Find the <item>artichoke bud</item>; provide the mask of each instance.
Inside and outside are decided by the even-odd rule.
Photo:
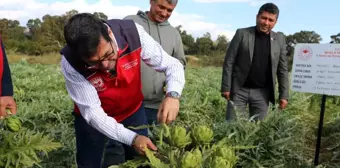
[[[227,165],[226,160],[221,157],[217,156],[216,155],[212,161],[211,166],[211,168],[227,168]]]
[[[183,148],[187,145],[191,143],[191,139],[189,134],[187,134],[186,129],[183,127],[178,126],[174,126],[170,131],[170,144],[179,148]]]
[[[209,128],[209,127],[202,125],[198,126],[194,126],[191,133],[192,138],[195,142],[197,144],[209,144],[213,139],[213,133],[212,129]]]
[[[185,152],[180,161],[180,166],[181,164],[180,168],[199,168],[201,164],[202,160],[202,155],[200,151],[198,150],[200,149],[196,149],[192,152],[188,152],[190,151]]]
[[[9,117],[7,118],[6,119],[6,127],[10,130],[14,132],[16,132],[20,130],[21,128],[21,122],[18,118],[14,117]]]
[[[226,147],[221,147],[216,149],[215,154],[216,157],[220,157],[226,160],[230,165],[234,165],[236,162],[238,158],[235,154],[234,150],[230,148]]]
[[[203,158],[201,151],[197,148],[193,151],[193,153],[199,163],[201,163]]]
[[[225,159],[227,159],[231,156],[234,156],[235,155],[233,150],[227,147],[219,147],[221,148],[217,148],[215,152],[215,156],[219,156]]]

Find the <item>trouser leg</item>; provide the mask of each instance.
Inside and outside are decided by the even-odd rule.
[[[248,104],[249,89],[243,88],[241,88],[241,89],[232,95],[231,96],[231,100],[228,101],[227,105],[226,120],[229,121],[236,119],[236,113],[240,113],[244,114],[245,113],[247,102]]]
[[[85,119],[80,115],[75,114],[75,118],[74,123],[76,139],[76,160],[78,168],[99,168],[101,167],[101,163],[103,151],[105,145],[105,141],[106,137],[94,128],[86,123]]]
[[[260,89],[252,89],[250,90],[249,105],[249,109],[250,117],[253,117],[255,121],[260,120],[262,120],[267,116],[269,104],[269,96],[270,94],[269,89],[263,88]]]
[[[109,140],[109,141],[105,149],[104,161],[103,162],[103,167],[106,168],[110,166],[125,162],[125,161],[134,159],[135,157],[139,155],[135,150],[133,147],[126,145],[114,140]],[[125,127],[137,133],[137,134],[146,136],[149,134],[148,133],[147,129],[136,129],[129,128],[130,126],[135,127],[141,126],[147,124],[147,121],[145,113],[144,105],[142,104],[140,108],[133,114],[121,122]]]
[[[157,117],[158,109],[146,108],[145,107],[145,112],[147,119],[148,125],[156,124],[158,123],[157,121]]]

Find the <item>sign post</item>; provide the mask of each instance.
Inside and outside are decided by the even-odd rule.
[[[314,164],[316,167],[319,163],[318,164],[320,151],[321,141],[322,132],[324,116],[325,109],[326,95],[322,95],[321,108],[320,112],[320,116],[318,130],[317,141],[315,155],[314,162]]]
[[[293,91],[320,94],[322,95],[322,99],[320,112],[320,116],[317,139],[316,149],[315,154],[314,165],[318,165],[319,155],[320,151],[323,122],[325,110],[326,96],[329,95],[340,96],[340,44],[314,44],[302,43],[295,46],[292,72],[291,81],[291,88]]]

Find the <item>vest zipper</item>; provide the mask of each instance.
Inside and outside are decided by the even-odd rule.
[[[115,83],[116,88],[118,85],[118,81],[116,77],[115,82]]]

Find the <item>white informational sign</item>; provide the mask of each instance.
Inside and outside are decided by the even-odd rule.
[[[340,44],[298,44],[295,46],[291,80],[291,89],[294,91],[301,92],[322,94],[329,95],[333,95],[340,96]]]

